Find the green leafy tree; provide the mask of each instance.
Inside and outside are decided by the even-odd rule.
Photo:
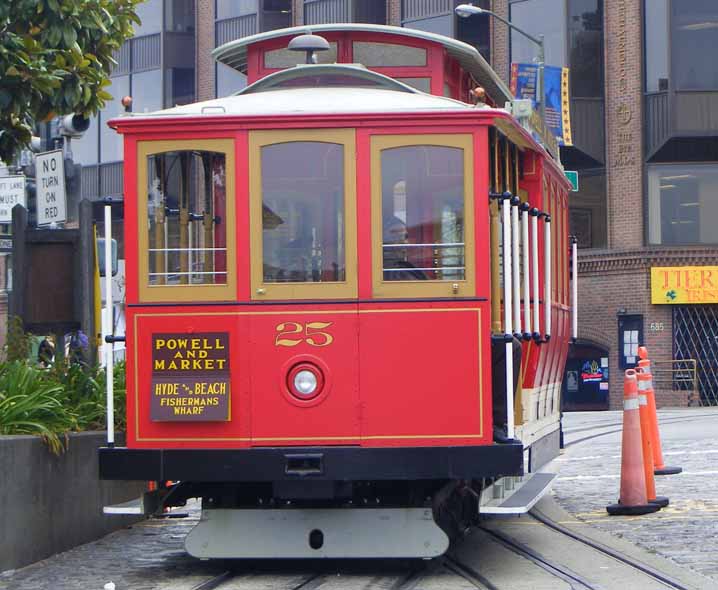
[[[110,84],[109,74],[114,63],[113,54],[133,33],[132,23],[141,24],[134,8],[143,0],[0,0],[0,160],[11,161],[14,155],[30,141],[33,125],[59,115],[74,113],[92,115],[102,108],[112,97],[104,88]]]

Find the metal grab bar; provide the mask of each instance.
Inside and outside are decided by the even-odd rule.
[[[544,256],[545,260],[544,264],[545,268],[544,302],[545,320],[544,332],[546,342],[550,339],[551,333],[552,307],[551,278],[551,271],[552,265],[551,254],[552,250],[551,245],[551,218],[549,214],[544,213]]]
[[[520,199],[516,196],[511,199],[512,208],[511,212],[512,216],[511,222],[512,236],[512,276],[513,298],[513,317],[514,337],[521,338],[521,295],[520,291],[521,287],[520,282],[520,241],[519,232],[520,228],[519,213]]]
[[[530,290],[530,278],[529,267],[530,263],[529,242],[529,212],[530,206],[526,203],[522,203],[520,208],[522,229],[523,255],[523,283],[524,311],[524,324],[523,335],[525,341],[531,339],[531,313]]]
[[[466,244],[462,242],[460,243],[424,243],[418,244],[410,243],[388,244],[381,244],[385,248],[405,248],[428,247],[462,247]]]
[[[514,426],[513,375],[512,304],[512,234],[510,209],[512,197],[511,193],[504,193],[502,205],[503,223],[503,251],[504,307],[505,356],[506,403],[507,437],[513,439],[515,430]]]

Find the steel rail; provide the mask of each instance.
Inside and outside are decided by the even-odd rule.
[[[483,527],[478,527],[484,532],[495,538],[500,543],[516,554],[530,561],[549,573],[562,580],[568,583],[572,590],[578,590],[581,588],[585,590],[602,590],[602,586],[593,584],[593,583],[570,569],[547,558],[523,544],[502,533]]]
[[[544,525],[558,533],[562,534],[598,551],[631,567],[638,570],[673,589],[678,590],[691,590],[689,587],[685,586],[678,581],[664,574],[658,570],[637,560],[628,558],[619,552],[599,542],[592,540],[557,523],[535,509],[530,511],[530,515]]]

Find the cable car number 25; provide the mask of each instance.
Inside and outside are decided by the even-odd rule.
[[[293,347],[303,342],[316,347],[321,347],[330,345],[334,339],[332,335],[322,330],[332,325],[332,323],[318,322],[309,322],[304,324],[293,322],[284,322],[276,326],[275,331],[279,333],[275,336],[275,346]]]

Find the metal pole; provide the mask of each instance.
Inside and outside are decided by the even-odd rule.
[[[530,278],[529,267],[530,263],[529,240],[529,207],[527,203],[523,203],[521,207],[522,221],[523,262],[523,279],[524,283],[523,287],[524,307],[524,336],[527,340],[531,335],[531,314],[530,291]]]
[[[532,268],[534,280],[533,285],[533,292],[534,316],[533,320],[534,332],[534,337],[536,341],[540,338],[540,331],[539,280],[539,260],[538,251],[539,247],[538,236],[538,223],[539,211],[537,208],[533,208],[530,213],[531,217],[531,230]]]
[[[519,232],[520,228],[519,213],[519,209],[520,201],[518,197],[512,197],[512,218],[511,222],[512,234],[512,277],[513,295],[514,335],[520,337],[521,331],[521,311],[520,258],[520,243]]]
[[[512,307],[512,246],[511,217],[510,213],[511,201],[511,193],[505,193],[503,201],[503,259],[504,267],[503,271],[504,287],[504,329],[506,341],[505,345],[506,391],[507,437],[513,440],[514,434],[513,376]]]
[[[552,303],[551,298],[551,265],[551,219],[549,215],[545,214],[544,250],[545,266],[544,272],[545,272],[544,300],[545,310],[545,338],[548,342],[551,334],[551,307]]]
[[[104,209],[105,239],[104,259],[105,263],[105,297],[106,301],[105,314],[105,320],[103,324],[103,349],[105,353],[106,373],[107,432],[107,443],[109,447],[114,447],[114,410],[113,387],[113,361],[114,343],[106,340],[106,336],[112,336],[114,332],[113,325],[112,275],[112,259],[111,246],[112,242],[111,213],[111,204],[106,204]]]
[[[539,47],[538,64],[537,81],[538,85],[537,92],[537,98],[540,102],[539,113],[544,125],[546,120],[545,115],[545,103],[546,101],[544,85],[545,59],[544,38],[544,34],[539,34]]]
[[[578,310],[577,303],[578,299],[577,286],[577,281],[578,277],[577,270],[577,240],[574,236],[572,239],[572,275],[573,279],[572,284],[572,335],[574,340],[576,340],[578,335]]]

